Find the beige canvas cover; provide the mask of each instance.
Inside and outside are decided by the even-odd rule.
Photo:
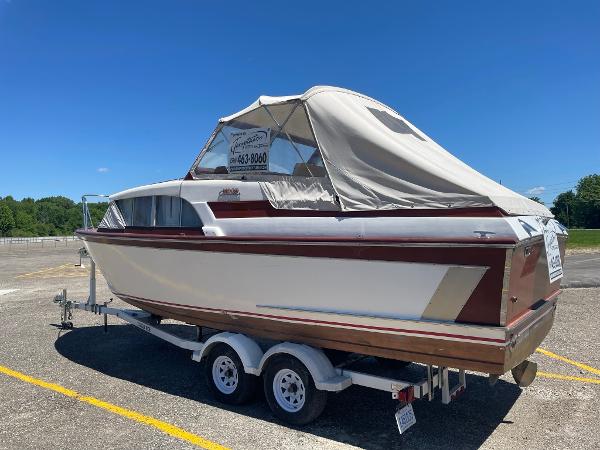
[[[301,101],[306,109],[315,138],[322,155],[327,174],[338,197],[341,209],[348,211],[381,210],[404,208],[458,208],[496,206],[510,214],[553,217],[546,207],[514,192],[481,174],[448,152],[394,110],[376,100],[355,92],[335,87],[314,87],[301,96],[273,97],[261,97],[245,110],[220,120],[226,122],[266,105],[284,104]],[[266,187],[267,196],[275,207],[286,207],[286,196],[297,189],[293,186],[284,186],[279,182]],[[499,154],[490,156],[500,158]]]
[[[319,178],[297,178],[293,179],[270,181],[259,181],[263,192],[273,207],[277,209],[303,209],[326,210],[339,210],[333,189],[329,182]]]

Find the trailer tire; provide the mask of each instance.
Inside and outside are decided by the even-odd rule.
[[[258,381],[258,377],[245,372],[243,364],[238,355],[233,348],[226,344],[221,343],[214,346],[211,350],[205,363],[205,374],[210,391],[217,400],[225,404],[238,405],[249,401],[255,394]]]
[[[291,355],[281,354],[271,358],[264,374],[264,388],[266,400],[275,416],[288,423],[295,425],[305,425],[316,419],[323,411],[326,405],[328,395],[326,391],[318,390],[309,371],[301,361]]]
[[[149,323],[153,326],[159,326],[163,318],[160,316],[155,314],[151,314],[148,319]]]

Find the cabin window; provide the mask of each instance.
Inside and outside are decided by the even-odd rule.
[[[228,174],[227,165],[227,158],[229,150],[229,146],[227,134],[229,130],[227,129],[221,129],[215,136],[208,146],[203,155],[200,165],[196,168],[198,173],[217,174],[219,173],[224,174]]]
[[[180,226],[181,204],[181,200],[179,197],[169,196],[155,196],[155,203],[156,207],[155,224],[156,227],[176,227]]]
[[[204,225],[195,209],[188,201],[175,196],[146,196],[133,198],[117,200],[116,203],[127,227],[175,227],[200,228]]]
[[[153,225],[153,197],[149,196],[139,197],[134,198],[133,214],[133,218],[132,225],[136,227],[149,227]]]
[[[133,222],[133,198],[128,198],[126,199],[117,200],[116,203],[118,207],[125,222],[126,226],[131,226]]]
[[[182,198],[181,225],[183,227],[202,227],[203,225],[195,209],[190,203],[183,199]]]
[[[303,105],[298,101],[276,105],[265,105],[220,125],[200,156],[192,171],[195,177],[218,175],[240,176],[246,174],[282,175],[306,177],[326,177],[326,171]]]

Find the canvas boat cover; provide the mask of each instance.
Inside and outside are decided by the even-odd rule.
[[[347,211],[383,210],[406,208],[461,208],[497,206],[509,214],[552,217],[550,211],[544,206],[512,191],[478,172],[448,152],[393,109],[367,96],[341,88],[318,86],[298,96],[274,97],[262,96],[250,106],[235,114],[221,119],[219,123],[224,124],[243,117],[249,117],[264,106],[274,108],[278,105],[293,104],[303,105],[310,123],[310,136],[318,145],[329,181],[325,184],[332,187],[339,200],[340,209]],[[275,207],[294,207],[289,199],[303,196],[298,183],[278,183],[261,182],[266,195]],[[305,198],[299,198],[301,203],[310,203],[310,196],[317,195],[316,201],[323,204],[324,194],[316,192],[315,184],[308,182],[312,189],[307,189]]]

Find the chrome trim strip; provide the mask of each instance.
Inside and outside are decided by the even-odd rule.
[[[512,250],[508,249],[506,250],[506,254],[504,268],[504,273],[503,280],[501,297],[500,320],[499,322],[501,326],[506,326],[507,318],[508,298],[509,290],[510,276],[512,264],[512,258],[516,250],[521,247],[517,247]]]
[[[539,241],[543,241],[543,235],[538,235],[524,239],[520,241],[515,244],[515,248],[516,248],[533,244]]]
[[[510,249],[514,248],[516,244],[493,244],[457,243],[413,242],[409,243],[389,241],[389,242],[356,240],[351,242],[345,241],[308,241],[266,240],[257,240],[247,241],[240,239],[231,240],[225,239],[217,239],[210,237],[202,239],[188,239],[184,240],[180,239],[167,237],[163,238],[148,238],[141,236],[110,236],[103,234],[98,237],[111,239],[116,241],[121,240],[134,240],[154,242],[168,241],[169,242],[201,244],[204,243],[221,243],[247,245],[263,245],[267,244],[278,245],[312,245],[335,246],[355,246],[408,247],[438,247],[461,248],[467,247],[478,248],[505,248]],[[82,240],[87,240],[88,235],[84,234],[79,236]],[[247,238],[255,239],[254,235]],[[230,236],[234,238],[239,238],[236,236]]]

